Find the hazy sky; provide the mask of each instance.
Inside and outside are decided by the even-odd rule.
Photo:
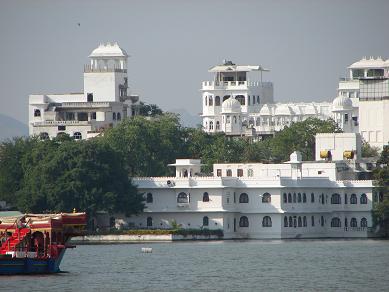
[[[0,1],[0,112],[27,123],[28,94],[37,93],[56,93],[81,92],[83,88],[83,65],[88,62],[87,56],[101,42],[116,41],[129,53],[129,82],[132,92],[140,94],[142,100],[160,105],[164,110],[183,108],[193,114],[201,112],[200,82],[211,78],[208,68],[226,59],[242,64],[260,64],[272,70],[266,74],[266,79],[274,82],[275,101],[316,101],[331,100],[335,97],[338,78],[345,75],[348,65],[366,55],[389,57],[389,0],[375,1],[251,1],[247,0],[223,1],[84,1],[4,1]]]

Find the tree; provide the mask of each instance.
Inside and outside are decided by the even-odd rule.
[[[378,157],[379,155],[379,148],[371,146],[370,145],[369,143],[363,140],[362,143],[362,147],[361,152],[362,157]]]
[[[139,115],[144,116],[154,117],[163,114],[163,111],[155,104],[147,104],[143,102],[140,102],[139,105],[136,105],[137,109]]]

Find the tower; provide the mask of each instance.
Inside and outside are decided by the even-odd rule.
[[[100,44],[97,48],[93,50],[89,57],[90,59],[90,65],[85,65],[84,70],[84,94],[85,102],[121,102],[127,99],[128,94],[127,93],[128,84],[127,73],[127,62],[128,56],[124,49],[120,48],[116,42],[114,43]]]
[[[344,132],[349,133],[355,132],[354,126],[355,127],[356,126],[353,120],[353,107],[352,102],[350,98],[345,96],[338,96],[333,100],[332,107],[332,114],[334,119],[337,123],[339,127],[343,129]]]

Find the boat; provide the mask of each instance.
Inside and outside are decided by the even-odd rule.
[[[75,246],[69,244],[70,238],[84,234],[87,220],[86,213],[75,213],[45,214],[24,214],[12,217],[0,217],[0,240],[1,244],[0,251],[0,275],[27,274],[39,274],[56,273],[60,272],[60,264],[67,248],[74,248]]]

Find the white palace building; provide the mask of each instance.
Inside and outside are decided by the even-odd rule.
[[[376,147],[381,148],[389,142],[389,116],[384,114],[389,108],[389,60],[384,61],[380,58],[365,58],[349,66],[349,78],[342,78],[339,83],[338,96],[331,102],[283,103],[275,103],[273,97],[273,84],[269,82],[263,82],[262,77],[263,72],[268,71],[261,66],[244,65],[237,65],[229,61],[224,61],[222,65],[213,66],[209,71],[214,74],[213,80],[202,82],[202,115],[204,131],[211,133],[218,132],[223,132],[227,135],[234,136],[245,136],[261,138],[271,135],[294,122],[302,121],[310,117],[325,119],[333,118],[344,131],[350,133],[360,133],[365,141]]]
[[[127,63],[128,55],[117,43],[108,43],[106,44],[100,44],[90,55],[90,64],[84,66],[84,92],[80,93],[58,94],[42,94],[29,96],[29,134],[39,136],[43,139],[52,138],[62,133],[68,134],[75,139],[87,139],[96,136],[105,129],[114,126],[124,118],[133,115],[133,109],[132,105],[138,102],[139,97],[136,95],[130,95],[128,91]]]
[[[213,164],[213,176],[205,177],[201,175],[201,161],[192,159],[177,159],[176,163],[169,165],[176,168],[176,175],[172,177],[155,177],[133,178],[133,181],[146,198],[146,208],[142,214],[128,218],[116,218],[116,224],[131,226],[135,228],[170,228],[173,221],[185,228],[223,229],[224,238],[310,238],[333,237],[368,237],[372,226],[373,189],[372,180],[357,180],[356,172],[350,166],[358,161],[357,153],[360,148],[360,138],[358,134],[320,134],[317,145],[326,149],[337,148],[333,153],[333,162],[328,161],[317,156],[317,162],[302,162],[300,153],[294,152],[287,163],[277,164],[248,163],[244,164]],[[347,151],[357,154],[348,160],[344,160]]]

